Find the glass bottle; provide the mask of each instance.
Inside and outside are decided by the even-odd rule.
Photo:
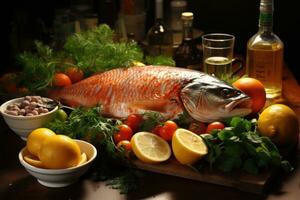
[[[281,96],[282,84],[283,53],[283,49],[284,47],[283,43],[278,36],[274,34],[272,29],[273,23],[273,0],[261,0],[260,5],[259,27],[259,31],[253,36],[249,39],[247,46],[247,50],[246,65],[247,69],[246,72],[249,76],[257,79],[261,81],[264,85],[266,90],[266,94],[268,99],[273,99]]]
[[[182,36],[182,41],[181,43],[175,51],[173,57],[176,63],[177,68],[178,67],[184,67],[194,69],[201,70],[202,56],[202,52],[197,47],[193,39],[193,30],[192,26],[193,22],[193,13],[191,12],[183,12],[181,15],[182,23],[183,27]]]
[[[163,0],[156,0],[155,3],[155,17],[156,15],[155,23],[149,30],[147,34],[148,49],[147,51],[149,55],[156,56],[163,54],[165,55],[172,56],[173,52],[172,49],[173,49],[172,45],[173,41],[171,32],[167,29],[163,19]]]

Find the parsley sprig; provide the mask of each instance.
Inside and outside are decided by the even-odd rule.
[[[248,173],[257,174],[264,169],[268,169],[275,166],[276,167],[281,166],[284,170],[289,171],[293,169],[288,161],[283,160],[277,148],[268,137],[264,137],[260,136],[256,128],[256,121],[254,120],[250,121],[246,119],[238,117],[233,117],[226,122],[228,127],[222,130],[214,130],[210,133],[203,136],[208,147],[209,151],[205,159],[208,163],[211,169],[215,168],[224,172],[229,172],[238,169],[242,169]]]

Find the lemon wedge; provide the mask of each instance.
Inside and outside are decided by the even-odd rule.
[[[84,153],[82,153],[80,157],[80,160],[77,166],[84,164],[86,161],[87,163],[87,155]]]
[[[36,167],[40,168],[44,168],[44,167],[41,161],[36,157],[30,154],[26,154],[28,155],[24,155],[23,159],[29,164]]]
[[[173,135],[172,140],[172,146],[173,152],[175,157],[181,164],[190,165],[201,159],[202,157],[208,153],[208,150],[206,145],[202,138],[198,135],[186,129],[178,128]]]
[[[165,161],[169,159],[171,155],[171,149],[168,143],[164,140],[158,136],[152,133],[148,132],[139,132],[135,134],[134,135],[131,140],[132,149],[137,158],[146,163],[157,163]]]

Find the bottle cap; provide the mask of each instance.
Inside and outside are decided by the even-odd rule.
[[[183,12],[181,15],[181,19],[184,20],[193,20],[193,13],[191,12]]]

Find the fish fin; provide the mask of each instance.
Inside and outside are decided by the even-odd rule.
[[[160,112],[165,112],[167,106],[170,101],[166,100],[145,100],[141,101],[138,101],[130,103],[128,107],[129,107],[129,109],[134,111],[137,110],[150,110]]]

